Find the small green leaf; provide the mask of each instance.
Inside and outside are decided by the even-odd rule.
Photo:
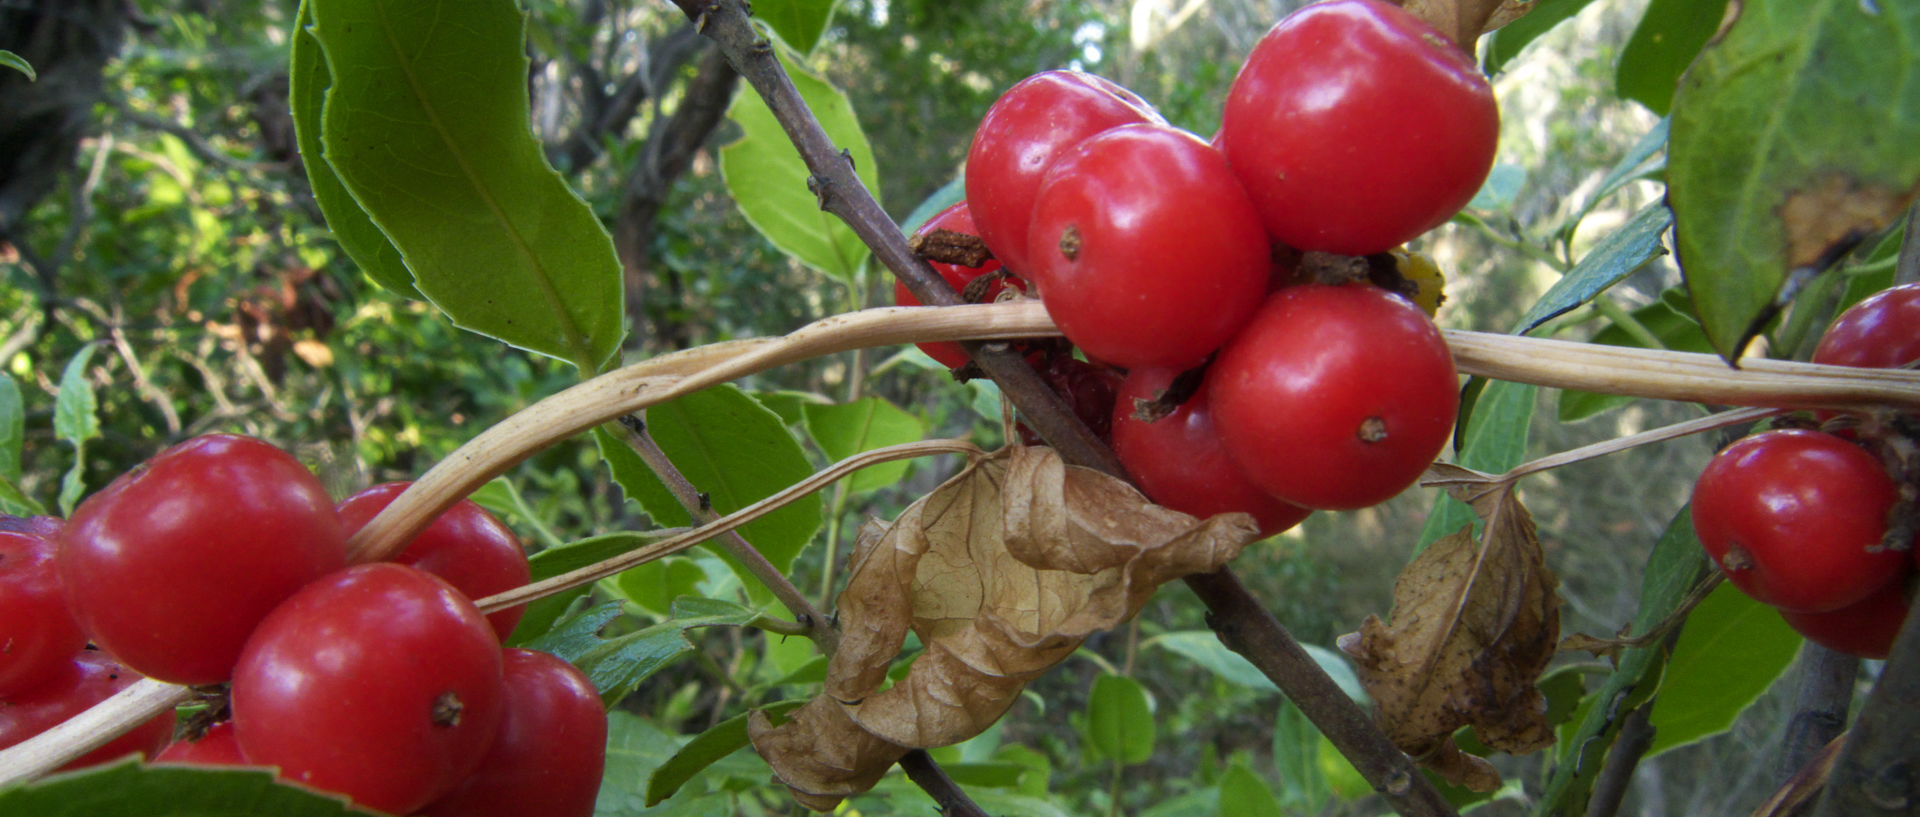
[[[802,407],[808,432],[831,460],[838,461],[859,453],[877,448],[921,440],[926,434],[924,422],[917,416],[901,409],[883,397],[867,397],[850,403],[829,405],[806,405]],[[905,479],[911,465],[911,461],[898,461],[865,468],[848,478],[849,490],[857,492],[877,490],[895,485]]]
[[[646,805],[651,807],[673,796],[688,780],[717,761],[748,745],[749,739],[747,727],[750,714],[743,714],[717,723],[683,745],[666,760],[653,770],[647,784]],[[775,717],[783,716],[802,705],[805,701],[785,701],[760,707]]]
[[[24,447],[24,403],[17,385],[10,375],[0,372],[0,480],[15,482],[21,478]]]
[[[528,647],[552,653],[578,666],[595,684],[609,709],[653,674],[692,652],[694,647],[684,633],[690,628],[714,626],[743,626],[755,620],[759,614],[736,605],[710,601],[704,605],[674,608],[675,618],[643,629],[610,638],[600,638],[596,633],[620,616],[621,602],[610,602],[593,607],[558,625],[551,632],[530,642]]]
[[[1108,674],[1097,678],[1091,690],[1087,720],[1088,739],[1103,757],[1125,764],[1139,764],[1151,758],[1155,736],[1155,724],[1146,691],[1138,682],[1128,677]]]
[[[1647,758],[1728,730],[1741,713],[1784,673],[1800,649],[1802,640],[1773,608],[1751,599],[1729,583],[1723,583],[1690,614],[1670,659],[1650,717],[1656,735],[1646,754]]]
[[[346,73],[326,91],[322,137],[326,161],[399,250],[419,290],[458,325],[525,349],[571,361],[585,373],[596,373],[617,355],[624,332],[623,274],[612,241],[592,211],[548,163],[530,124],[523,13],[512,0],[309,0],[318,40],[330,65]]]
[[[1521,464],[1525,459],[1531,422],[1535,412],[1538,386],[1501,380],[1490,380],[1475,402],[1454,460],[1458,465],[1489,473],[1502,473]],[[1469,506],[1442,492],[1437,492],[1434,503],[1415,550],[1417,554],[1442,537],[1469,525],[1478,526],[1482,523]]]
[[[1570,270],[1543,295],[1517,324],[1516,335],[1530,332],[1546,321],[1581,306],[1667,251],[1661,243],[1661,236],[1672,222],[1672,214],[1663,203],[1657,202],[1644,208],[1616,230],[1601,240]]]
[[[759,232],[784,253],[834,278],[851,284],[871,253],[848,225],[823,209],[808,184],[811,172],[760,95],[748,91],[737,95],[728,115],[743,131],[740,139],[720,149],[724,181],[744,216]],[[833,143],[847,151],[857,173],[870,191],[878,191],[877,172],[872,151],[846,96],[829,83],[798,68],[782,54],[781,59],[804,101],[814,112]]]
[[[757,774],[756,784],[763,785],[767,774],[766,765],[749,751],[714,765],[708,777],[712,782],[687,786],[676,796],[656,808],[648,808],[645,803],[647,782],[650,775],[671,756],[683,741],[680,735],[666,732],[647,719],[628,712],[615,710],[609,712],[609,735],[606,767],[595,813],[603,817],[727,817],[736,813],[733,806],[739,795],[724,788],[747,779],[747,774]],[[755,766],[753,773],[745,770]]]
[[[56,398],[54,429],[56,437],[71,444],[75,451],[72,465],[63,478],[58,499],[62,516],[69,516],[84,493],[85,443],[100,436],[96,393],[87,378],[86,369],[97,346],[89,344],[72,358],[63,372]]]
[[[696,560],[678,556],[671,556],[623,571],[611,579],[612,590],[623,599],[650,613],[663,616],[668,614],[674,601],[682,596],[693,594],[708,576]]]
[[[1563,224],[1562,232],[1571,232],[1597,205],[1635,180],[1657,175],[1665,170],[1664,157],[1657,157],[1666,147],[1670,132],[1670,119],[1663,118],[1645,134],[1617,161],[1584,204]]]
[[[1290,701],[1282,701],[1276,720],[1272,742],[1274,762],[1284,784],[1281,790],[1282,803],[1295,814],[1321,814],[1332,795],[1330,785],[1319,763],[1319,744],[1326,739],[1298,707]]]
[[[296,139],[313,196],[338,244],[373,281],[404,297],[424,301],[398,251],[350,193],[322,154],[323,105],[333,80],[322,49],[312,33],[311,0],[302,0],[293,32],[289,73],[291,113]]]
[[[11,68],[25,74],[30,81],[37,81],[37,74],[29,62],[17,54],[8,50],[0,49],[0,66]]]
[[[1244,766],[1236,763],[1222,773],[1218,784],[1219,797],[1217,814],[1223,817],[1285,817],[1285,812],[1268,783]]]
[[[1279,688],[1245,657],[1225,646],[1214,632],[1205,630],[1171,631],[1148,639],[1144,646],[1165,648],[1209,670],[1224,680],[1239,686],[1264,691],[1278,692]],[[1314,644],[1301,644],[1303,648],[1341,688],[1357,701],[1364,702],[1369,698],[1354,669],[1343,655],[1333,650]]]
[[[753,15],[765,21],[786,44],[802,54],[811,53],[829,24],[839,0],[756,0],[751,7]]]
[[[1719,26],[1724,16],[1727,0],[1652,0],[1630,40],[1622,50],[1616,73],[1618,96],[1639,101],[1658,114],[1667,114],[1680,77]]]
[[[30,516],[44,514],[44,507],[21,490],[10,480],[0,476],[0,514],[19,516]]]
[[[279,817],[334,817],[372,814],[349,808],[344,799],[277,782],[270,770],[171,766],[145,766],[130,761],[76,773],[57,775],[0,792],[0,814],[23,817],[143,817],[159,814],[181,817],[253,817],[264,814]]]
[[[1677,254],[1705,332],[1722,356],[1735,360],[1804,282],[1791,277],[1818,271],[1842,251],[1903,217],[1920,179],[1920,116],[1920,66],[1913,34],[1920,26],[1920,3],[1862,3],[1855,0],[1746,0],[1726,33],[1704,49],[1682,79],[1673,102],[1668,198],[1676,214]]]
[[[804,450],[780,418],[735,386],[725,385],[697,392],[647,410],[647,431],[697,491],[706,492],[716,513],[728,514],[813,475]],[[738,530],[779,570],[786,572],[820,527],[824,511],[818,494],[802,498]],[[617,482],[658,524],[668,527],[691,525],[692,518],[625,442],[602,428],[595,432]],[[750,570],[721,553],[759,603],[771,602],[771,594]]]
[[[1696,320],[1688,313],[1683,290],[1674,289],[1663,295],[1662,299],[1632,311],[1632,317],[1661,341],[1662,348],[1677,351],[1710,353],[1713,349]],[[1630,403],[1637,399],[1629,396],[1601,394],[1576,390],[1561,391],[1558,401],[1558,417],[1563,422],[1576,422]],[[1636,333],[1618,325],[1610,324],[1592,337],[1590,343],[1630,347],[1642,346]]]
[[[1530,12],[1489,35],[1483,47],[1483,68],[1490,77],[1499,73],[1530,43],[1565,20],[1574,16],[1594,0],[1541,0]]]

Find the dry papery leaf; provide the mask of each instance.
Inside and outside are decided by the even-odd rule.
[[[1522,755],[1546,747],[1555,739],[1536,682],[1554,653],[1559,631],[1557,580],[1546,565],[1534,524],[1509,485],[1465,469],[1441,465],[1429,473],[1486,520],[1484,539],[1476,543],[1470,527],[1440,539],[1404,569],[1396,584],[1390,625],[1371,615],[1358,632],[1341,638],[1340,647],[1356,660],[1362,681],[1377,704],[1383,728],[1399,748],[1454,783],[1484,792],[1499,787],[1500,776],[1486,761],[1460,751],[1450,737],[1461,726],[1472,725],[1483,743],[1503,751]]]
[[[1089,469],[1066,466],[1050,448],[1017,446],[983,458],[908,508],[892,525],[872,521],[860,532],[848,585],[839,602],[843,641],[831,659],[825,691],[779,727],[757,717],[750,727],[754,746],[806,806],[822,810],[871,786],[906,750],[955,744],[985,731],[1013,704],[1026,683],[1069,656],[1092,632],[1117,626],[1135,615],[1159,585],[1183,576],[1220,569],[1259,535],[1250,515],[1228,513],[1204,521],[1153,504],[1127,483]],[[904,679],[882,688],[910,630],[926,645]],[[824,760],[813,755],[830,746],[834,754]]]
[[[1538,0],[1404,0],[1401,4],[1407,11],[1446,35],[1471,55],[1478,36],[1497,30],[1531,11]]]

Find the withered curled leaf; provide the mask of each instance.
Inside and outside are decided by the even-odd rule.
[[[1530,515],[1514,495],[1510,484],[1494,485],[1470,478],[1471,472],[1459,469],[1439,480],[1487,521],[1483,542],[1476,542],[1469,527],[1439,540],[1404,569],[1397,582],[1391,625],[1369,616],[1358,634],[1344,637],[1340,646],[1357,660],[1361,679],[1378,705],[1381,723],[1398,747],[1455,783],[1486,791],[1499,786],[1499,776],[1483,761],[1458,751],[1450,737],[1460,726],[1471,725],[1485,744],[1510,753],[1530,753],[1551,744],[1554,738],[1536,682],[1555,651],[1559,631],[1557,581],[1547,565]]]
[[[1026,683],[1069,656],[1090,633],[1119,625],[1135,615],[1160,584],[1189,574],[1218,570],[1259,535],[1251,516],[1233,513],[1202,520],[1154,505],[1126,483],[1091,470],[1068,466],[1048,447],[1011,447],[977,462],[907,509],[891,526],[872,522],[860,533],[849,582],[838,604],[844,636],[830,663],[825,691],[786,724],[755,723],[753,745],[806,805],[823,810],[844,796],[866,790],[907,749],[955,744],[985,731],[1015,702]],[[910,630],[926,645],[906,676],[888,688],[882,685]],[[824,761],[808,755],[825,746],[849,747]]]
[[[1538,0],[1403,0],[1402,7],[1446,36],[1471,55],[1478,36],[1499,29],[1530,12]]]

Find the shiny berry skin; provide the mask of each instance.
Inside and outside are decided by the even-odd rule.
[[[1139,401],[1153,401],[1179,374],[1178,370],[1139,368],[1129,372],[1115,404],[1113,423],[1113,449],[1143,492],[1157,504],[1202,518],[1231,511],[1253,514],[1264,537],[1292,528],[1309,515],[1309,510],[1277,500],[1251,482],[1229,455],[1216,429],[1205,383],[1185,402],[1166,416],[1148,422],[1136,413]]]
[[[1056,156],[1099,132],[1128,123],[1165,123],[1160,114],[1138,96],[1107,79],[1081,72],[1058,70],[1038,73],[1014,85],[996,101],[980,122],[966,161],[966,197],[983,239],[1001,262],[1024,277],[1030,270],[1027,255],[1029,225],[1041,179]]]
[[[140,676],[99,651],[82,650],[69,658],[66,664],[36,688],[23,693],[0,697],[0,749],[12,746],[52,728],[140,680]],[[171,739],[175,721],[174,712],[170,709],[61,767],[62,772],[110,762],[135,753],[150,757]]]
[[[253,626],[282,600],[313,579],[346,565],[346,549],[331,498],[310,471],[291,455],[259,439],[217,433],[195,438],[164,450],[79,505],[61,534],[60,573],[77,620],[95,643],[134,670],[159,680],[189,685],[225,682]]]
[[[1812,358],[1813,362],[1834,365],[1875,368],[1901,367],[1920,359],[1920,282],[1892,287],[1861,300],[1839,316],[1823,336]]]
[[[152,763],[204,766],[253,766],[240,750],[232,721],[223,721],[212,726],[197,740],[182,739],[168,745],[152,758]]]
[[[1867,659],[1886,659],[1911,607],[1914,596],[1912,582],[1903,580],[1891,583],[1866,598],[1836,610],[1810,613],[1781,610],[1780,614],[1789,625],[1807,639],[1833,650]]]
[[[505,713],[492,747],[478,769],[452,792],[428,805],[421,813],[427,817],[592,817],[604,770],[607,738],[607,716],[596,688],[582,672],[565,661],[547,653],[520,649],[504,650]]]
[[[389,563],[362,564],[325,576],[294,594],[262,621],[240,657],[231,689],[233,720],[243,754],[257,765],[278,767],[287,780],[346,795],[365,807],[406,815],[453,788],[479,765],[503,716],[502,658],[498,638],[475,606],[444,580],[415,568]]]
[[[1360,256],[1387,251],[1445,222],[1474,196],[1491,168],[1500,129],[1497,105],[1487,80],[1468,56],[1445,37],[1401,8],[1379,0],[1333,0],[1304,7],[1277,23],[1254,48],[1229,91],[1220,136],[1226,155],[1258,205],[1272,237],[1296,248]]]
[[[69,611],[56,568],[54,543],[41,535],[0,531],[0,698],[27,691],[44,682],[69,665],[73,656],[86,646],[86,638]]]
[[[967,235],[979,235],[967,203],[963,200],[939,212],[916,231],[916,235],[927,235],[939,229]],[[968,285],[978,278],[1001,269],[1003,265],[996,259],[990,259],[980,266],[970,267],[934,261],[928,263],[957,292],[964,293]],[[969,362],[970,358],[959,344],[954,342],[931,342],[918,344],[920,349],[948,368],[959,368]],[[896,280],[894,287],[896,302],[898,306],[919,306],[923,304],[907,287],[903,281]],[[1008,285],[1008,278],[989,284],[977,302],[992,303]],[[1024,290],[1026,286],[1017,279],[1011,279],[1014,286]]]
[[[1418,306],[1390,292],[1364,284],[1334,285],[1302,284],[1277,291],[1212,364],[1207,376],[1215,420],[1228,452],[1254,483],[1281,500],[1312,509],[1352,509],[1373,505],[1393,497],[1417,480],[1447,442],[1458,411],[1458,377],[1442,334]]]
[[[1269,245],[1255,209],[1218,152],[1190,133],[1162,125],[1137,124],[1112,128],[1062,153],[1048,171],[1035,200],[1029,247],[1032,281],[1061,332],[1090,356],[1121,367],[1184,367],[1200,363],[1244,324],[1262,300],[1272,273]]]
[[[1740,439],[1714,456],[1695,485],[1691,509],[1695,531],[1706,550],[1736,586],[1756,600],[1793,612],[1829,612],[1860,601],[1911,570],[1908,554],[1883,547],[1888,514],[1896,499],[1897,488],[1876,458],[1855,445],[1829,434],[1799,428],[1763,432]]]
[[[528,559],[517,536],[497,518],[472,500],[461,500],[421,531],[392,561],[422,569],[447,581],[472,601],[527,584],[532,578]],[[412,483],[398,482],[374,485],[342,501],[338,506],[339,519],[350,538],[402,493]],[[525,611],[524,604],[487,614],[488,621],[503,642],[510,635]]]

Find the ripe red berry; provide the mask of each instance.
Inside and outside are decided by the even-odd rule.
[[[165,450],[80,504],[61,534],[60,571],[70,604],[83,628],[97,644],[136,671],[165,682],[211,685],[228,679],[241,648],[257,622],[279,602],[311,580],[346,564],[344,540],[331,498],[311,472],[289,454],[259,439],[218,433],[195,438]]]
[[[1867,659],[1886,659],[1912,605],[1915,591],[1908,580],[1893,582],[1864,599],[1828,612],[1797,612],[1781,610],[1780,614],[1787,623],[1807,639],[1833,650]]]
[[[1259,207],[1270,234],[1296,249],[1363,255],[1387,251],[1446,221],[1472,198],[1491,168],[1499,130],[1497,105],[1486,80],[1469,57],[1445,37],[1398,6],[1379,0],[1333,0],[1304,7],[1277,23],[1254,48],[1231,88],[1219,137],[1229,160]]]
[[[979,236],[967,202],[961,201],[934,215],[915,234],[928,235],[939,229],[967,235]],[[964,292],[974,280],[1000,270],[1003,264],[996,259],[991,259],[979,266],[970,267],[933,261],[929,264],[957,292]],[[918,343],[920,349],[948,368],[959,368],[971,359],[959,344],[954,342]],[[992,303],[1010,283],[1024,291],[1025,287],[1020,280],[1003,278],[989,285],[977,302]],[[902,281],[895,280],[896,304],[902,306],[918,306],[923,304]]]
[[[1028,232],[1041,179],[1055,156],[1097,133],[1126,123],[1165,123],[1159,114],[1135,94],[1102,77],[1075,71],[1047,71],[1020,81],[1001,96],[988,111],[977,130],[967,158],[965,189],[980,235],[1001,262],[1024,277],[1030,269],[1027,258]]]
[[[216,723],[197,739],[181,739],[166,746],[151,761],[156,764],[174,764],[204,766],[253,766],[240,750],[232,720]]]
[[[5,749],[54,727],[140,680],[140,676],[99,651],[81,650],[49,678],[32,690],[8,696],[0,696],[0,749]],[[72,770],[105,763],[136,753],[150,757],[171,739],[175,720],[174,711],[168,710],[63,766],[60,770]]]
[[[1169,414],[1149,422],[1136,413],[1140,403],[1154,401],[1178,376],[1177,370],[1142,368],[1130,371],[1116,401],[1113,423],[1113,448],[1144,493],[1158,504],[1202,518],[1222,513],[1241,512],[1252,514],[1259,523],[1261,536],[1270,536],[1295,526],[1310,514],[1309,510],[1277,500],[1254,484],[1231,458],[1216,429],[1206,384]]]
[[[1829,612],[1859,601],[1907,573],[1910,568],[1907,554],[1883,546],[1889,511],[1896,500],[1897,488],[1876,458],[1843,439],[1814,430],[1790,429],[1769,431],[1743,438],[1715,455],[1701,475],[1692,493],[1692,520],[1701,543],[1733,583],[1755,599],[1789,611]]]
[[[1216,424],[1230,454],[1252,481],[1279,499],[1311,509],[1350,509],[1371,506],[1394,496],[1417,480],[1446,443],[1458,411],[1458,379],[1449,350],[1438,329],[1417,305],[1384,290],[1364,284],[1338,285],[1304,284],[1283,289],[1272,295],[1243,331],[1223,349],[1207,374]]]
[[[478,610],[450,584],[422,570],[390,563],[362,564],[320,578],[289,598],[260,623],[236,667],[231,694],[233,720],[243,755],[260,765],[277,767],[288,780],[347,795],[364,806],[396,814],[409,814],[449,790],[474,771],[490,745],[502,715],[501,651],[497,638]]]
[[[608,721],[596,688],[584,674],[565,661],[547,653],[512,648],[504,652],[505,703],[503,720],[490,750],[480,767],[452,792],[428,805],[422,813],[427,817],[591,817],[604,771]]]
[[[1920,359],[1920,282],[1888,288],[1856,303],[1835,320],[1822,338],[1812,358],[1815,363],[1872,368],[1888,368],[1904,366]]]
[[[70,664],[74,655],[86,646],[86,639],[69,611],[55,564],[55,544],[41,535],[19,532],[0,531],[0,698],[27,691],[43,683]]]
[[[1183,367],[1198,364],[1234,334],[1260,304],[1272,272],[1269,245],[1257,212],[1219,153],[1193,134],[1163,125],[1135,124],[1112,128],[1061,153],[1049,169],[1035,199],[1028,251],[1033,279],[1049,312],[1067,338],[1091,356],[1119,366]]]
[[[531,576],[528,560],[519,540],[507,526],[475,502],[463,499],[422,530],[392,561],[422,569],[444,579],[472,601],[528,584]],[[412,483],[398,482],[374,485],[342,501],[337,508],[345,533],[351,537],[402,493]],[[488,621],[503,642],[510,635],[525,611],[524,604],[487,614]]]

